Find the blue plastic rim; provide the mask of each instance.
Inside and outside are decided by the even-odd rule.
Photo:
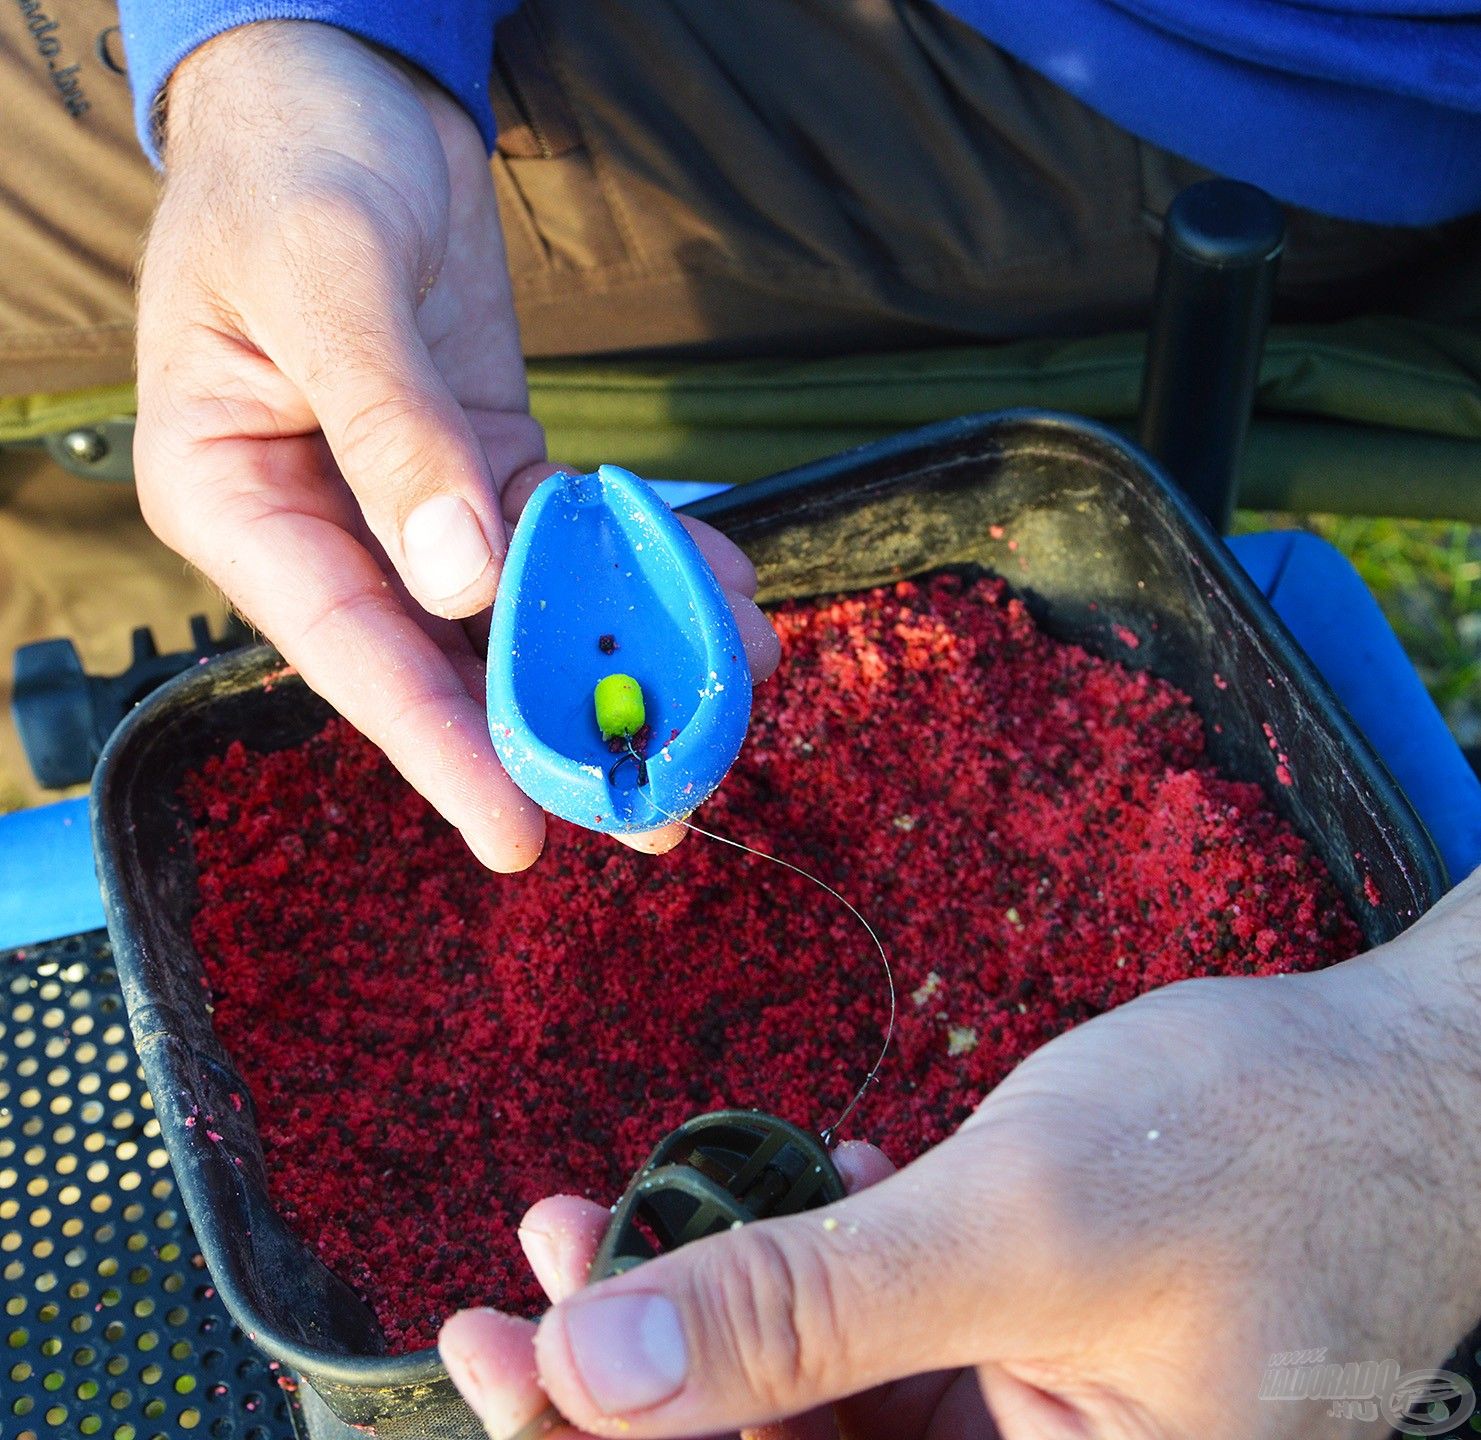
[[[524,510],[506,558],[492,617],[488,663],[488,717],[493,744],[504,768],[524,793],[552,814],[590,829],[612,833],[648,831],[695,809],[717,788],[741,749],[751,713],[751,679],[741,638],[723,591],[693,540],[654,489],[625,470],[605,464],[593,475],[556,474],[539,486]],[[621,765],[598,730],[592,696],[599,679],[616,673],[631,675],[642,687],[651,739],[646,752],[646,785],[632,761]]]

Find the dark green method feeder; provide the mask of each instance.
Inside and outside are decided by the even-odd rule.
[[[681,1124],[661,1142],[635,1176],[618,1204],[588,1273],[588,1284],[624,1274],[649,1260],[696,1240],[725,1233],[752,1221],[802,1213],[845,1199],[846,1189],[822,1139],[779,1118],[755,1111],[730,1109],[705,1114]],[[552,1404],[506,1440],[541,1440],[567,1422]]]
[[[822,1140],[779,1118],[755,1111],[723,1110],[690,1119],[662,1140],[632,1181],[617,1207],[587,1277],[593,1282],[625,1272],[662,1253],[755,1220],[796,1214],[844,1199],[845,1187]]]

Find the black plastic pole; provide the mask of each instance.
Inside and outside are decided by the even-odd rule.
[[[1251,412],[1284,237],[1281,209],[1263,190],[1240,182],[1217,179],[1194,184],[1177,195],[1166,215],[1139,416],[1139,442],[1186,491],[1221,534],[1228,529],[1235,503],[1238,470]]]

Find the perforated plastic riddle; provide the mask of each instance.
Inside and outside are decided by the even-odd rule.
[[[104,932],[0,953],[0,1377],[0,1440],[179,1440],[194,1433],[217,1440],[291,1440],[294,1434],[292,1383],[248,1342],[220,1304],[183,1213],[130,1037]]]

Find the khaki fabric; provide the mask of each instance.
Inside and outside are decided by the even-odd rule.
[[[126,382],[132,372],[132,267],[153,203],[156,180],[133,137],[130,91],[122,63],[114,0],[5,0],[0,17],[0,251],[0,394],[21,396]]]
[[[119,673],[130,663],[130,631],[139,624],[153,627],[162,651],[189,646],[188,617],[193,613],[209,614],[217,628],[227,612],[220,597],[146,529],[130,486],[78,479],[38,455],[0,454],[0,702],[0,810],[53,797],[32,782],[10,715],[10,657],[18,645],[61,635],[75,640],[85,666],[95,673]]]
[[[494,173],[527,355],[807,355],[1097,333],[1143,325],[1151,296],[1160,219],[1175,192],[1205,172],[1122,132],[925,0],[751,0],[530,0],[500,28],[490,90],[501,132]],[[0,8],[0,93],[6,97],[0,177],[0,396],[29,396],[123,383],[131,371],[131,273],[157,184],[135,141],[113,0],[11,0]],[[1474,224],[1407,232],[1333,221],[1294,210],[1279,303],[1289,318],[1321,318],[1357,307],[1453,317],[1459,264],[1476,252]]]
[[[491,92],[502,137],[494,165],[526,351],[531,355],[814,355],[1050,336],[1092,335],[1146,324],[1162,217],[1176,192],[1208,173],[1117,128],[926,0],[761,0],[738,6],[695,0],[531,0],[501,29]],[[1472,255],[1475,225],[1406,230],[1352,224],[1291,210],[1279,312],[1290,319],[1320,319],[1360,309],[1455,315],[1457,257]]]

